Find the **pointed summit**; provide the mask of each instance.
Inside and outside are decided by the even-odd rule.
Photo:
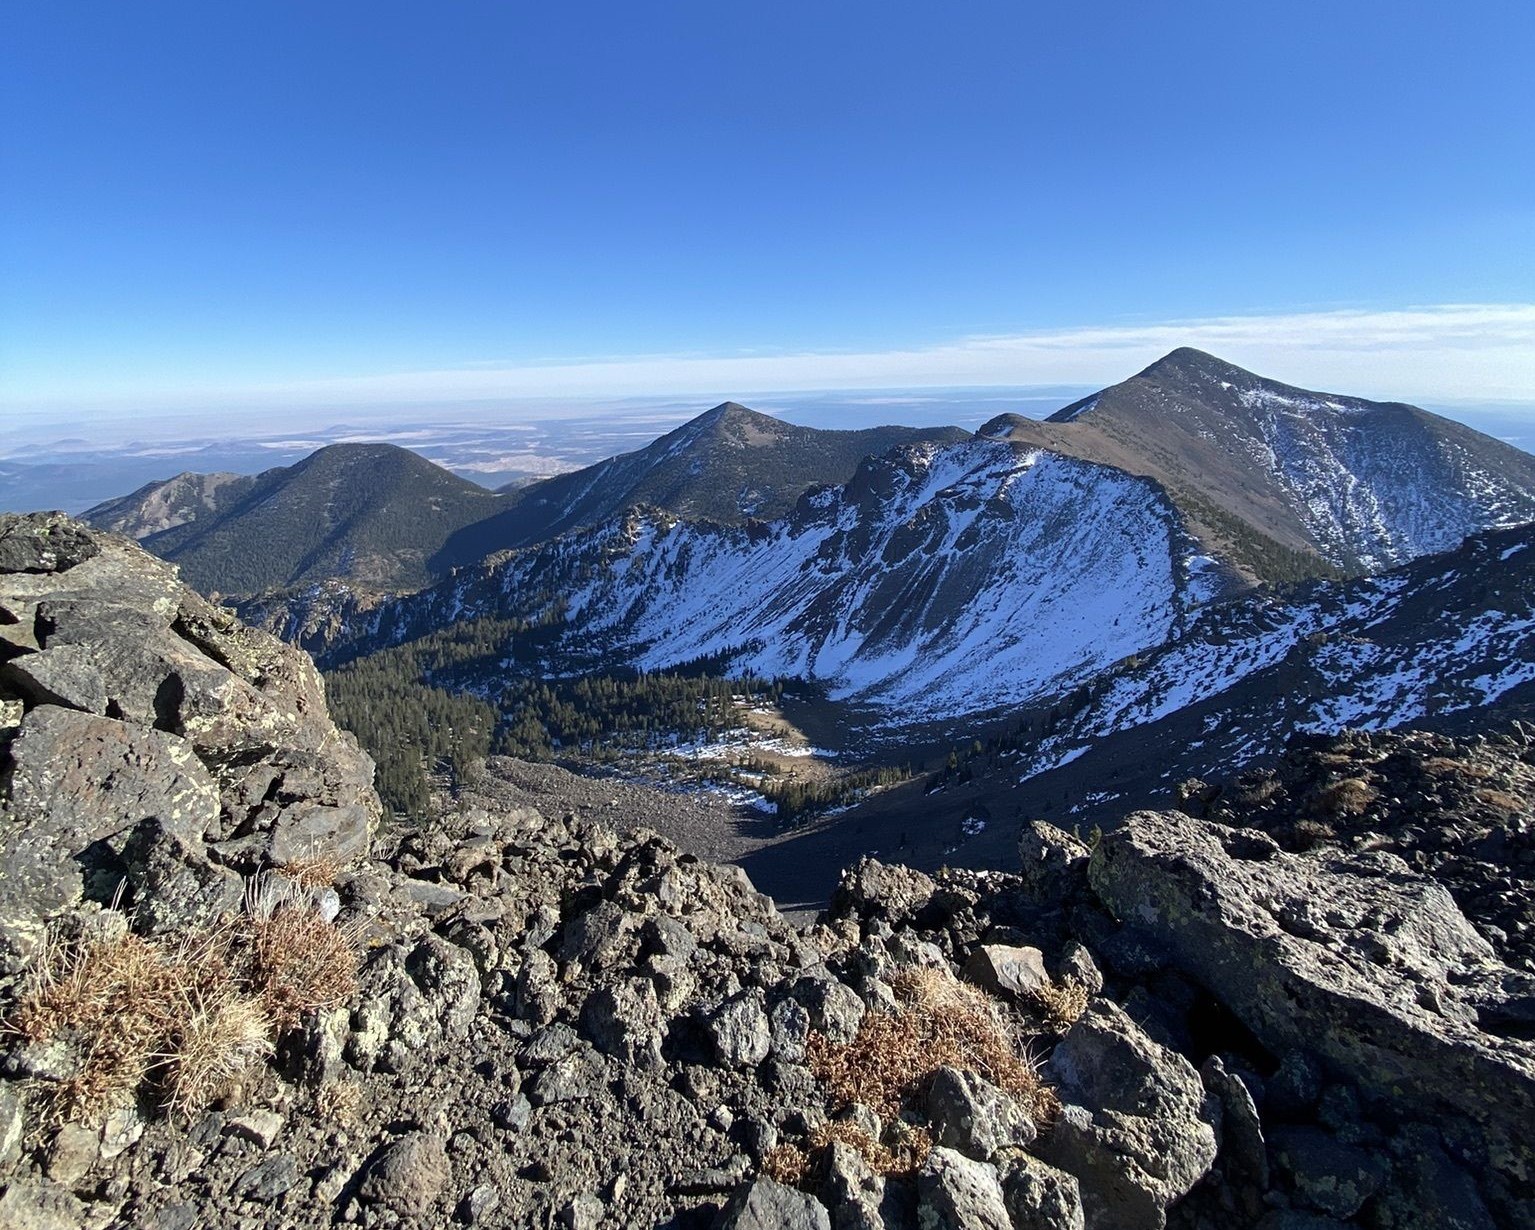
[[[1173,376],[1194,376],[1219,379],[1230,379],[1233,374],[1251,380],[1260,379],[1252,373],[1206,352],[1190,347],[1179,347],[1160,358],[1137,374],[1137,378],[1149,378]]]
[[[730,522],[787,515],[809,487],[850,480],[864,458],[902,444],[924,441],[951,442],[969,435],[960,428],[881,427],[858,431],[830,431],[795,425],[727,399],[645,446],[580,470],[534,483],[511,493],[511,506],[500,514],[466,530],[448,543],[439,561],[442,566],[471,562],[494,550],[530,545],[566,531],[597,524],[639,504],[659,508],[684,517]]]

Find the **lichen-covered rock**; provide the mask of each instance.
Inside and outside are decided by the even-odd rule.
[[[1053,1051],[1047,1066],[1065,1106],[1052,1131],[1035,1146],[1041,1157],[1077,1178],[1089,1225],[1115,1226],[1130,1230],[1160,1230],[1167,1207],[1186,1194],[1210,1168],[1216,1154],[1213,1099],[1209,1103],[1198,1074],[1186,1059],[1153,1041],[1118,1006],[1101,999],[1094,1001]]]
[[[735,1196],[724,1210],[718,1223],[720,1230],[831,1230],[831,1223],[826,1209],[812,1196],[767,1178],[759,1178]]]
[[[951,1149],[940,1147],[934,1149],[918,1174],[918,1225],[921,1230],[1012,1230],[1012,1222],[996,1170],[987,1164],[972,1160]]]
[[[319,674],[306,656],[241,624],[182,585],[173,569],[127,541],[51,514],[0,517],[0,704],[20,710],[0,777],[0,942],[0,985],[36,950],[48,922],[84,901],[108,903],[123,883],[146,898],[150,929],[173,930],[195,925],[226,906],[239,874],[304,857],[354,862],[363,857],[380,812],[369,759],[329,719]],[[293,771],[307,757],[308,776]]]
[[[1047,1164],[1038,1158],[1019,1152],[1010,1155],[999,1164],[1005,1202],[1015,1230],[1084,1230],[1085,1222],[1078,1182],[1074,1177]]]
[[[1033,1143],[1039,1133],[1035,1124],[1012,1098],[976,1074],[944,1066],[933,1077],[927,1096],[927,1110],[936,1143],[956,1150],[976,1160],[989,1162],[1000,1150],[1025,1147]]]
[[[1467,921],[1448,892],[1391,855],[1327,850],[1297,855],[1244,841],[1242,833],[1177,813],[1139,812],[1102,840],[1091,864],[1091,882],[1100,899],[1126,924],[1163,944],[1175,964],[1211,990],[1277,1055],[1295,1049],[1314,1054],[1343,1077],[1409,1117],[1462,1124],[1478,1141],[1487,1166],[1519,1186],[1535,1180],[1535,1152],[1527,1127],[1535,1118],[1535,1045],[1513,1028],[1502,1034],[1485,1026],[1522,977],[1502,966],[1491,946]]]

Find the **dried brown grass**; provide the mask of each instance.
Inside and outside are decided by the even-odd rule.
[[[333,887],[346,865],[332,853],[316,853],[294,859],[280,867],[274,869],[277,874],[304,889]]]
[[[1058,981],[1048,981],[1033,992],[1031,999],[1048,1026],[1058,1032],[1066,1030],[1079,1019],[1086,1010],[1090,998],[1085,987],[1074,979],[1068,978]]]
[[[249,887],[245,916],[174,939],[134,935],[89,936],[69,942],[52,935],[34,963],[18,1000],[0,1030],[39,1045],[63,1043],[74,1062],[52,1082],[46,1099],[51,1119],[97,1121],[142,1092],[156,1092],[170,1112],[189,1114],[225,1096],[243,1072],[272,1054],[275,1037],[312,1009],[339,1006],[356,993],[358,956],[352,934],[325,921],[301,887],[262,876]]]
[[[250,915],[245,922],[251,965],[250,980],[280,1032],[296,1025],[306,1012],[342,1006],[356,993],[359,958],[353,935],[327,922],[311,903],[298,900],[281,903],[267,913]]]
[[[918,1109],[937,1070],[944,1065],[976,1073],[1012,1096],[1034,1119],[1052,1119],[1059,1106],[1054,1093],[1041,1083],[1033,1063],[1025,1056],[1017,1030],[982,989],[962,983],[945,970],[919,969],[903,972],[891,981],[900,1007],[894,1012],[871,1011],[865,1015],[853,1040],[843,1045],[813,1033],[807,1046],[811,1067],[835,1109],[860,1103],[874,1109],[886,1123],[895,1123],[904,1111]],[[921,1163],[932,1144],[923,1134],[913,1133],[911,1144],[889,1163],[906,1170]]]
[[[359,1083],[349,1080],[337,1080],[326,1083],[317,1090],[314,1096],[316,1114],[325,1121],[341,1127],[351,1127],[357,1123],[362,1103],[362,1088]]]
[[[78,1058],[70,1074],[54,1084],[48,1099],[51,1116],[61,1120],[76,1118],[97,1121],[150,1085],[159,1086],[170,1109],[189,1112],[214,1100],[237,1074],[271,1051],[271,1022],[256,999],[239,988],[230,966],[230,931],[195,932],[174,942],[152,940],[131,934],[66,943],[52,938],[38,961],[5,1029],[34,1043],[67,1043]]]
[[[1329,786],[1321,792],[1320,803],[1332,814],[1338,816],[1359,816],[1380,798],[1379,791],[1364,778],[1352,777]]]

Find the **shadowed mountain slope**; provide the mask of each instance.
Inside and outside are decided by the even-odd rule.
[[[133,534],[152,552],[179,565],[186,580],[204,592],[243,595],[337,577],[362,589],[415,589],[433,579],[426,562],[452,531],[492,513],[502,498],[403,448],[385,444],[343,444],[322,448],[296,465],[219,483],[216,476],[184,475],[90,510],[83,519],[92,524]],[[153,527],[161,520],[169,524],[156,532]]]

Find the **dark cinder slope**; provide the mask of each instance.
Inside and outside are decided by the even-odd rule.
[[[224,488],[215,489],[213,512],[140,538],[146,548],[180,566],[186,580],[200,590],[238,596],[338,577],[359,588],[396,591],[416,588],[434,579],[427,562],[453,532],[495,512],[503,498],[459,477],[408,450],[387,444],[345,444],[324,447],[299,463],[235,482],[236,499],[218,499]],[[87,521],[110,528],[113,516],[129,524],[162,497],[152,493],[135,514],[106,504],[90,511]]]
[[[831,431],[792,425],[726,401],[641,449],[510,492],[511,506],[485,522],[464,528],[449,541],[437,564],[442,567],[472,562],[493,551],[543,542],[567,530],[595,525],[639,504],[657,508],[685,517],[732,523],[751,517],[767,519],[787,515],[804,491],[819,484],[848,482],[864,459],[903,444],[921,442],[951,443],[967,438],[969,433],[954,427],[927,429],[890,426],[856,431]]]
[[[1137,375],[1063,409],[1043,423],[1007,414],[982,427],[982,434],[1041,445],[1157,479],[1164,484],[1215,549],[1235,557],[1262,579],[1283,579],[1334,568],[1356,573],[1387,568],[1424,554],[1451,549],[1476,530],[1535,520],[1535,458],[1486,435],[1413,406],[1303,390],[1263,378],[1198,350],[1176,350]]]

